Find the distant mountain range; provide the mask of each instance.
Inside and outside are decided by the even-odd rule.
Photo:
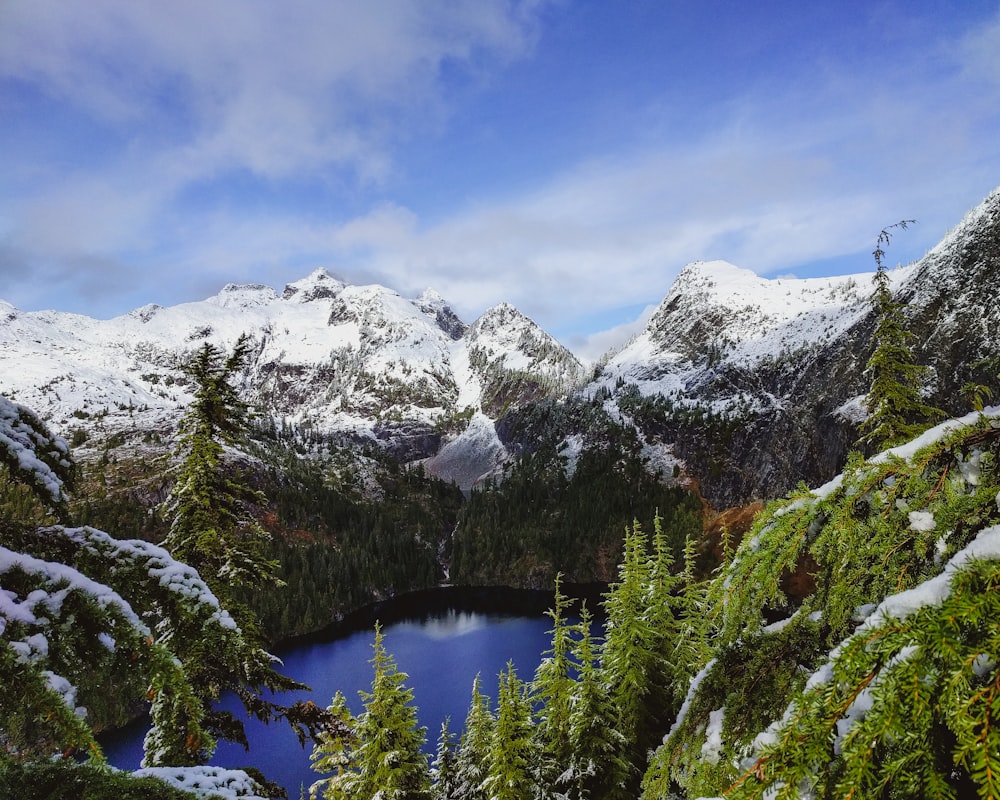
[[[871,273],[818,279],[764,279],[725,262],[698,262],[684,268],[645,329],[592,371],[519,310],[503,302],[468,325],[433,291],[410,300],[383,286],[348,286],[321,269],[279,291],[263,285],[228,285],[215,297],[171,307],[145,306],[107,322],[57,311],[23,312],[0,300],[0,393],[31,407],[66,436],[81,428],[93,447],[104,437],[134,431],[169,433],[190,396],[178,365],[206,341],[229,348],[242,333],[252,338],[253,358],[243,377],[245,395],[278,425],[350,441],[376,442],[403,462],[422,461],[429,471],[469,488],[533,444],[512,437],[506,418],[536,403],[603,396],[607,415],[640,431],[652,465],[678,464],[678,479],[693,479],[717,508],[781,494],[800,480],[822,481],[839,471],[863,415],[864,368],[872,346]],[[938,405],[956,414],[964,408],[958,391],[968,380],[992,380],[977,364],[996,355],[1000,306],[995,291],[1000,275],[1000,189],[978,206],[920,262],[892,271],[893,290],[906,305],[919,359],[933,369],[927,392]],[[586,425],[565,433],[564,452],[588,445]]]

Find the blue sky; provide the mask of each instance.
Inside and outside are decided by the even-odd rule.
[[[594,1],[394,0],[173,0],[169,3],[122,0],[0,0],[0,297],[25,310],[53,308],[109,318],[151,301],[164,305],[208,297],[229,281],[284,285],[323,265],[351,283],[380,282],[408,295],[435,287],[467,321],[501,300],[509,300],[579,353],[590,356],[629,333],[632,322],[663,297],[685,262],[722,258],[766,276],[838,274],[872,270],[871,249],[880,228],[905,217],[919,222],[891,242],[889,261],[917,259],[1000,183],[1000,2],[850,1]]]

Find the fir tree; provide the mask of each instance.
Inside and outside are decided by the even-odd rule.
[[[679,648],[686,646],[680,634],[681,615],[688,596],[683,590],[689,583],[687,573],[676,574],[674,570],[674,557],[664,529],[662,518],[658,514],[654,519],[653,550],[650,561],[650,578],[646,614],[652,630],[653,639],[651,645],[662,657],[653,660],[648,678],[649,704],[655,708],[660,709],[663,719],[672,718],[679,704],[674,697],[676,679],[686,673],[685,654]],[[674,658],[667,658],[670,653]]]
[[[480,687],[480,676],[476,675],[473,683],[471,703],[468,710],[456,760],[455,775],[458,796],[466,800],[484,800],[488,796],[482,786],[486,777],[492,736],[495,722],[489,707],[489,698],[482,694]]]
[[[655,746],[662,734],[664,708],[657,708],[652,695],[654,688],[658,691],[666,667],[660,648],[661,643],[648,614],[648,605],[651,570],[645,543],[645,534],[636,522],[625,534],[623,560],[619,570],[619,579],[606,596],[605,606],[607,614],[606,633],[601,665],[602,677],[617,713],[617,727],[629,744],[623,757],[630,767],[625,784],[628,794],[635,796],[645,767],[648,750]]]
[[[33,411],[22,405],[0,396],[0,465],[5,466],[11,483],[22,485],[38,500],[60,518],[66,515],[66,492],[71,486],[74,468],[67,442],[61,437],[53,435]]]
[[[253,515],[253,508],[266,502],[262,494],[232,478],[222,461],[223,447],[244,444],[249,424],[249,406],[241,399],[233,381],[249,357],[249,338],[242,334],[228,357],[212,343],[205,343],[181,369],[194,384],[194,400],[181,421],[179,451],[184,458],[167,505],[173,520],[163,545],[179,559],[188,559],[237,621],[249,646],[256,649],[257,657],[242,662],[235,671],[198,648],[184,648],[181,656],[194,680],[203,690],[207,707],[226,689],[234,691],[250,714],[264,721],[284,717],[303,741],[306,734],[314,735],[326,722],[324,712],[313,704],[298,703],[289,707],[262,699],[261,692],[307,688],[273,670],[271,657],[263,650],[263,638],[254,614],[237,600],[237,589],[259,589],[262,584],[281,585],[275,574],[276,563],[264,558],[263,547],[271,539]],[[206,709],[209,723],[218,736],[246,744],[242,724],[230,712]]]
[[[277,565],[263,557],[263,546],[270,538],[253,516],[252,508],[265,502],[262,494],[231,478],[222,462],[223,446],[243,443],[248,427],[249,407],[240,397],[232,381],[245,364],[249,354],[249,339],[243,334],[227,357],[212,343],[205,343],[181,369],[194,383],[194,400],[182,419],[179,450],[183,455],[183,462],[167,505],[172,522],[164,544],[177,558],[193,565],[217,594],[232,608],[235,587],[259,587],[261,583],[279,583],[273,573]]]
[[[843,474],[813,493],[803,488],[764,509],[707,594],[708,617],[719,617],[722,623],[709,660],[692,680],[682,708],[654,759],[644,783],[643,800],[722,795],[731,798],[998,798],[1000,728],[996,725],[1000,680],[996,654],[1000,648],[1000,531],[1000,430],[995,413],[970,414],[924,433],[917,446],[866,461],[855,453]],[[781,587],[785,577],[805,563],[810,566],[816,583],[804,596],[786,597]],[[767,626],[777,611],[783,618]]]
[[[357,722],[349,710],[346,699],[339,689],[335,694],[328,709],[330,722],[318,736],[311,755],[312,769],[328,776],[310,786],[309,797],[314,800],[322,793],[323,800],[349,800],[349,796],[345,791],[342,784],[354,767],[355,761],[354,753],[357,743],[355,729]]]
[[[668,691],[672,698],[669,704],[672,717],[680,707],[690,681],[711,655],[710,641],[714,628],[714,620],[708,613],[707,582],[697,580],[695,573],[695,564],[697,557],[697,540],[689,535],[685,545],[683,570],[677,577],[680,587],[672,589],[666,604],[673,622],[670,639],[665,640],[665,651],[669,666]],[[723,564],[727,565],[732,558],[728,532],[723,528]]]
[[[873,280],[875,288],[870,302],[876,317],[873,351],[867,363],[870,386],[865,402],[869,415],[861,426],[863,445],[873,449],[882,449],[896,445],[912,438],[927,427],[925,421],[941,415],[941,411],[926,403],[920,395],[921,384],[929,369],[916,363],[911,344],[913,336],[907,329],[901,304],[894,300],[888,275],[883,262],[884,248],[891,240],[890,230],[895,227],[905,229],[913,220],[904,220],[881,231],[873,254],[877,267]]]
[[[496,721],[491,738],[488,762],[488,772],[482,786],[487,796],[493,800],[524,800],[535,795],[535,784],[532,774],[532,729],[531,706],[524,683],[517,677],[513,664],[508,661],[507,670],[500,675]]]
[[[546,613],[553,620],[551,647],[537,669],[531,688],[532,704],[539,709],[533,735],[537,760],[537,782],[544,792],[555,784],[558,777],[564,773],[569,763],[570,753],[569,722],[574,682],[571,672],[572,664],[570,657],[570,628],[565,615],[569,600],[561,593],[561,576],[557,575],[555,583],[554,606]]]
[[[435,800],[459,800],[459,795],[457,791],[457,777],[455,735],[449,730],[450,719],[446,718],[442,723],[435,756],[431,771],[432,783],[432,795]]]
[[[622,756],[627,742],[617,727],[617,712],[599,673],[598,658],[591,631],[592,617],[584,604],[581,613],[573,653],[579,673],[574,689],[569,722],[569,740],[571,756],[568,769],[557,781],[556,788],[571,800],[593,800],[623,796],[623,786],[629,767]]]
[[[372,663],[374,674],[371,692],[361,692],[366,710],[358,717],[356,729],[358,743],[354,753],[356,771],[346,777],[342,784],[347,796],[356,800],[430,800],[430,778],[427,759],[421,750],[426,740],[426,729],[418,726],[412,690],[404,686],[408,675],[398,670],[394,659],[385,650],[381,627],[376,625]]]
[[[213,751],[218,730],[207,709],[221,686],[237,685],[249,694],[256,676],[271,669],[272,659],[250,641],[196,571],[157,546],[142,540],[116,538],[92,527],[37,526],[6,519],[0,526],[0,739],[1,756],[29,760],[82,751],[100,766],[104,759],[81,705],[107,709],[109,702],[130,703],[145,698],[149,703],[151,726],[144,740],[144,767],[192,767],[203,762]],[[65,478],[72,466],[67,446],[26,409],[0,397],[0,451],[11,465],[8,474],[53,509],[65,503]],[[297,685],[275,674],[274,686]],[[213,681],[205,683],[205,665],[210,663]]]

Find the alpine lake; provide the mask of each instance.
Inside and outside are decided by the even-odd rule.
[[[450,731],[460,735],[471,699],[473,680],[479,674],[483,691],[495,706],[498,676],[512,661],[521,680],[530,680],[551,643],[552,619],[544,613],[553,605],[552,592],[507,589],[447,587],[412,593],[359,610],[320,632],[283,643],[271,651],[282,660],[281,672],[311,687],[311,691],[291,692],[275,697],[280,703],[307,699],[326,707],[338,689],[344,694],[355,716],[364,711],[359,691],[370,691],[373,676],[371,662],[375,622],[381,622],[385,647],[408,678],[404,684],[412,689],[421,727],[426,727],[426,752],[433,758],[442,723],[447,717]],[[290,800],[297,800],[321,775],[310,768],[311,741],[302,747],[291,727],[278,721],[269,725],[247,718],[238,700],[232,695],[223,697],[218,706],[234,712],[244,722],[250,750],[231,742],[221,742],[209,763],[230,769],[252,766],[286,789]],[[109,763],[121,769],[134,770],[140,766],[148,718],[142,718],[123,728],[103,735],[100,740]],[[572,597],[586,597],[587,607],[599,613],[600,586],[562,587]]]

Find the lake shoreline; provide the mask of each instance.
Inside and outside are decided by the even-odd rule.
[[[541,615],[553,607],[553,590],[529,589],[504,586],[474,586],[441,585],[403,593],[365,605],[341,615],[326,625],[314,631],[283,638],[272,644],[270,648],[275,654],[305,644],[328,642],[354,633],[373,629],[376,623],[384,625],[458,609],[469,612],[518,616]],[[603,615],[603,598],[608,589],[608,584],[596,583],[561,583],[561,590],[571,601],[571,608],[578,610],[581,602],[585,602],[592,615],[597,619]]]
[[[372,645],[375,620],[383,622],[387,649],[403,673],[423,730],[429,732],[422,749],[429,760],[433,757],[439,728],[449,719],[456,730],[468,713],[471,687],[479,679],[485,696],[498,698],[500,675],[512,667],[530,681],[551,645],[552,620],[543,614],[553,605],[553,593],[497,587],[440,587],[406,594],[361,608],[312,635],[286,641],[280,655],[282,673],[312,688],[283,695],[278,702],[310,701],[324,707],[338,691],[343,694],[353,715],[364,713],[364,698],[372,686]],[[237,742],[220,740],[209,763],[222,768],[239,769],[251,764],[295,797],[301,787],[308,787],[319,777],[310,764],[311,744],[302,745],[288,725],[269,725],[246,714],[238,698],[227,691],[215,708],[233,713],[244,725],[250,752]],[[149,719],[142,717],[126,727],[107,732],[99,739],[110,764],[129,771],[140,766]],[[562,586],[565,595],[586,598],[588,608],[599,601],[605,586],[591,585],[584,587]],[[569,623],[578,622],[579,601],[565,611]]]

